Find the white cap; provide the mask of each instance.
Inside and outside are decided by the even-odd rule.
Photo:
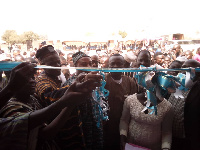
[[[185,56],[180,56],[182,57],[178,57],[175,59],[181,62],[184,62],[188,60]]]
[[[137,58],[134,54],[133,52],[129,52],[124,54],[123,55],[124,59],[128,62],[130,63],[135,61]]]

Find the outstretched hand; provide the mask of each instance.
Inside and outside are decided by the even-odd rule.
[[[79,105],[85,102],[86,100],[85,96],[86,97],[88,96],[87,93],[81,92],[82,91],[77,91],[77,82],[74,82],[68,89],[65,93],[62,98],[65,102],[66,100],[66,106],[71,107]]]
[[[70,107],[77,106],[83,103],[87,100],[86,97],[88,97],[91,92],[97,87],[101,86],[101,85],[100,81],[104,78],[103,77],[95,72],[92,72],[87,74],[85,73],[80,73],[76,80],[68,89],[65,93],[62,98],[65,102],[66,100],[66,106]]]
[[[96,73],[98,72],[91,72],[87,74],[85,73],[81,73],[77,78],[76,82],[77,82],[76,86],[76,90],[80,92],[88,93],[92,92],[95,88],[101,86],[101,83],[100,83],[103,78],[102,75],[98,74]]]

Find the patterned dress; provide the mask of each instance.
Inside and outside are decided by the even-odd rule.
[[[170,148],[172,136],[171,128],[172,130],[173,112],[172,105],[166,100],[165,99],[161,102],[158,105],[158,113],[157,115],[153,114],[152,115],[141,112],[145,106],[142,105],[137,98],[137,94],[133,94],[126,99],[124,104],[123,111],[120,123],[120,135],[124,135],[128,137],[128,142],[154,150],[159,150],[162,148]]]

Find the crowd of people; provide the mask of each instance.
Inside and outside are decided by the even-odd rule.
[[[157,97],[158,115],[150,114],[151,109],[142,110],[146,107],[146,89],[140,85],[134,77],[134,73],[122,72],[116,72],[104,73],[106,83],[105,87],[109,92],[109,97],[105,100],[109,103],[108,120],[102,120],[99,116],[101,112],[99,105],[94,99],[93,92],[97,87],[101,87],[101,83],[103,76],[97,72],[92,72],[70,68],[71,67],[127,68],[137,68],[142,65],[144,67],[157,66],[164,68],[177,68],[200,67],[200,48],[195,51],[194,50],[182,51],[180,44],[170,48],[163,46],[149,46],[134,50],[125,50],[118,48],[111,50],[91,50],[85,49],[76,51],[66,52],[54,49],[53,45],[45,45],[30,52],[30,56],[26,57],[18,51],[13,51],[12,55],[5,54],[2,50],[0,56],[2,61],[18,61],[22,63],[14,68],[10,71],[2,71],[0,81],[1,81],[0,102],[0,149],[19,150],[79,150],[83,149],[92,150],[124,150],[126,143],[134,144],[138,146],[154,150],[197,150],[200,146],[200,101],[199,97],[200,75],[197,71],[187,87],[188,91],[182,91],[182,97],[177,97],[169,90],[167,96],[163,98]],[[44,69],[35,69],[35,65],[41,65],[59,67],[67,67],[70,69],[52,69],[48,68]],[[170,70],[167,74],[176,76],[179,72]]]

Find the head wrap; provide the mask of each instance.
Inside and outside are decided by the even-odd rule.
[[[55,51],[53,46],[52,45],[49,45],[45,46],[41,48],[38,50],[37,50],[36,54],[36,58],[40,60],[41,60],[45,57],[54,53],[57,54],[57,52]]]
[[[128,63],[134,62],[137,58],[134,54],[133,52],[129,52],[127,53],[126,53],[122,55],[124,58]]]
[[[183,56],[179,56],[181,57],[177,57],[176,60],[177,60],[184,63],[184,62],[188,60],[187,57]]]
[[[77,52],[76,53],[72,55],[72,59],[74,64],[75,65],[78,60],[83,57],[90,57],[88,55],[83,52],[79,51]]]

